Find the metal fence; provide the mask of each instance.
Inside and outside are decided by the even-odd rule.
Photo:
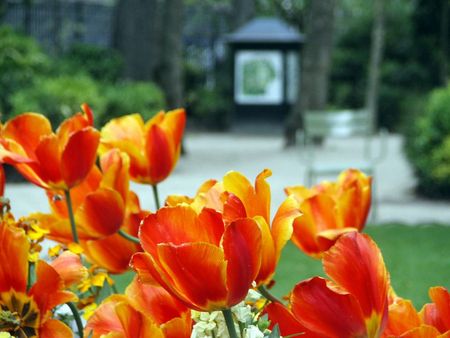
[[[81,1],[69,1],[52,0],[48,1],[31,1],[27,4],[22,1],[6,1],[3,23],[4,23],[37,39],[49,52],[56,53],[66,50],[75,43],[83,43],[106,47],[111,46],[111,40],[113,24],[113,18],[114,6],[109,4]]]

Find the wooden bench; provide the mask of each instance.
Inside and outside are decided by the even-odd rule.
[[[302,147],[303,160],[306,167],[306,182],[307,186],[312,186],[318,178],[331,175],[336,176],[342,171],[348,168],[356,168],[373,177],[372,190],[372,220],[376,215],[376,189],[375,166],[385,155],[387,150],[385,138],[385,131],[375,134],[372,121],[370,114],[367,110],[341,110],[337,111],[308,111],[304,114],[303,125],[304,128],[300,135]],[[316,150],[319,146],[317,144],[318,139],[327,144],[335,140],[337,141],[331,145],[336,145],[339,139],[349,139],[352,145],[351,153],[341,157],[338,148],[335,149],[338,159],[331,162],[325,159],[317,158]],[[374,153],[373,144],[376,137],[378,141],[377,153]]]

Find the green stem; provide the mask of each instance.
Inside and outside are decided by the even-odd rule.
[[[140,242],[139,238],[133,236],[125,232],[121,229],[119,229],[118,232],[119,235],[132,242],[138,244],[140,244]]]
[[[232,313],[230,309],[224,309],[226,310],[222,310],[222,312],[224,316],[226,324],[230,337],[231,338],[238,338],[235,327],[234,322],[232,315]]]
[[[65,304],[67,304],[71,310],[75,320],[77,326],[78,332],[80,338],[83,338],[83,326],[81,318],[77,309],[74,303],[70,302],[69,302]]]
[[[154,197],[156,208],[157,210],[160,209],[160,204],[158,190],[156,183],[155,185],[152,185],[152,189]]]
[[[272,302],[274,302],[278,303],[283,304],[282,300],[281,300],[269,292],[264,285],[260,285],[262,286],[258,287],[259,292],[268,300]]]
[[[73,237],[73,241],[78,244],[79,244],[79,240],[77,231],[76,226],[73,209],[72,204],[72,202],[70,194],[70,190],[65,190],[64,192],[69,216],[71,227]]]
[[[29,262],[28,269],[28,275],[27,286],[27,290],[29,290],[34,283],[35,279],[35,263],[33,262]]]

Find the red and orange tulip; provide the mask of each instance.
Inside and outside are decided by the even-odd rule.
[[[81,183],[89,173],[96,160],[98,146],[100,137],[100,133],[92,127],[93,123],[92,113],[87,105],[83,105],[84,114],[79,113],[64,121],[53,134],[51,124],[45,116],[34,113],[25,113],[10,120],[1,128],[0,137],[0,161],[12,165],[29,181],[45,189],[53,189],[68,190]]]
[[[185,111],[182,108],[165,113],[161,112],[145,123],[139,114],[128,115],[118,118],[112,120],[102,128],[101,133],[102,137],[100,151],[102,153],[107,150],[113,148],[118,148],[128,154],[131,162],[130,167],[130,173],[131,179],[137,182],[155,185],[167,178],[174,168],[180,153],[182,137],[186,121]]]
[[[84,251],[90,262],[107,270],[111,273],[118,274],[123,273],[129,269],[129,263],[133,254],[142,250],[140,245],[132,242],[116,233],[105,237],[94,240],[82,240],[80,244],[83,247]],[[132,236],[137,237],[140,223],[144,217],[148,215],[148,212],[141,210],[137,196],[133,193],[129,197],[125,219],[121,226],[121,230]]]
[[[301,325],[316,334],[326,337],[380,337],[387,323],[389,279],[380,251],[374,242],[366,235],[356,232],[352,232],[341,236],[333,247],[324,254],[323,260],[324,270],[333,280],[327,280],[320,277],[315,277],[297,284],[291,294],[290,300],[291,312]]]
[[[396,296],[389,306],[388,324],[383,334],[383,338],[402,337],[422,338],[450,337],[450,297],[448,291],[443,287],[433,287],[428,291],[433,303],[425,304],[419,314],[415,309],[411,301],[397,297]]]
[[[92,334],[92,338],[104,337],[109,334],[127,338],[145,338],[149,337],[160,338],[189,338],[191,334],[192,323],[189,309],[165,291],[162,287],[155,285],[144,285],[135,278],[125,291],[125,295],[114,295],[104,300],[94,313],[87,323],[86,331],[86,335]]]
[[[117,232],[124,221],[127,201],[129,192],[128,170],[129,162],[127,155],[122,153],[115,149],[102,156],[101,163],[102,171],[96,166],[92,167],[91,171],[83,182],[71,190],[71,195],[75,221],[80,239],[87,240],[103,238]],[[48,237],[59,242],[68,243],[72,241],[72,235],[67,205],[63,196],[56,191],[47,191],[49,202],[52,210],[52,214],[43,214],[37,213],[29,216],[38,220],[42,227],[50,231]]]
[[[36,267],[37,280],[27,292],[29,242],[23,230],[10,225],[5,222],[0,222],[0,255],[2,263],[0,267],[0,322],[2,331],[8,332],[15,337],[30,337],[34,336],[49,337],[73,337],[72,332],[64,323],[52,318],[52,309],[61,304],[71,301],[77,300],[76,295],[63,289],[77,282],[86,274],[86,270],[81,264],[79,257],[70,253],[65,253],[51,264],[39,260]]]
[[[271,194],[270,187],[266,180],[272,174],[270,170],[265,169],[256,177],[254,188],[245,176],[238,172],[232,171],[225,175],[222,182],[217,182],[213,180],[206,181],[199,189],[196,196],[192,198],[176,196],[169,196],[166,203],[170,205],[175,205],[181,203],[188,203],[199,212],[204,207],[212,208],[222,213],[225,222],[231,222],[241,218],[249,217],[254,219],[260,227],[262,238],[262,249],[261,268],[255,280],[257,285],[266,284],[271,281],[282,250],[292,233],[292,221],[300,215],[298,202],[292,197],[288,197],[280,206],[271,224],[270,214]]]
[[[221,214],[211,209],[205,208],[198,214],[188,205],[179,205],[174,207],[164,207],[157,212],[146,217],[142,223],[139,235],[145,253],[138,253],[133,256],[131,263],[132,267],[136,270],[142,281],[155,280],[174,296],[190,308],[201,311],[210,311],[227,309],[243,300],[259,272],[261,260],[261,232],[256,222],[248,218],[244,218],[225,224]]]
[[[364,227],[369,212],[371,199],[371,178],[356,169],[350,169],[341,173],[336,182],[324,182],[310,189],[300,186],[285,188],[286,193],[294,197],[300,204],[300,210],[303,215],[294,220],[292,240],[302,251],[311,256],[320,258],[324,252],[330,248],[341,234],[353,231],[361,231]]]

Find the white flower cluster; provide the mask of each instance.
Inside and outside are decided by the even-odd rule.
[[[191,338],[230,338],[226,324],[225,319],[221,311],[215,311],[210,313],[204,312],[192,311],[192,318],[195,322],[191,336]],[[235,322],[235,326],[236,332],[240,332],[242,338],[264,338],[265,336],[263,332],[254,324],[254,314],[250,305],[248,305],[244,302],[242,302],[231,308]],[[261,298],[261,295],[254,290],[250,290],[246,301],[254,302]]]

